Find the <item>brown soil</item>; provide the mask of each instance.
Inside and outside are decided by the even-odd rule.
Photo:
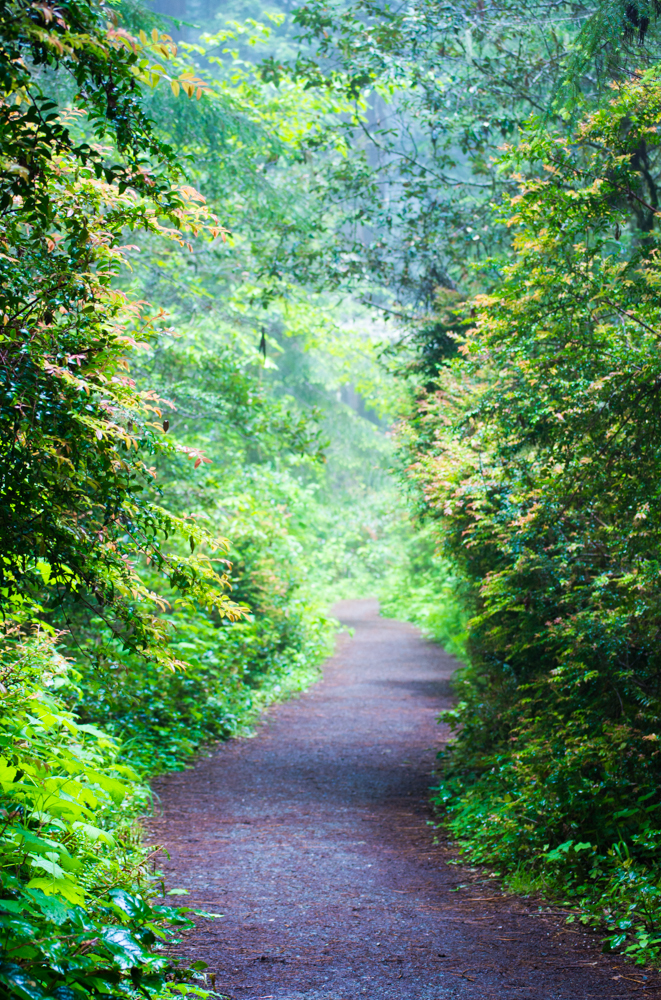
[[[182,943],[185,955],[207,961],[218,991],[240,1000],[489,1000],[581,1000],[619,998],[661,998],[661,978],[600,954],[598,938],[565,924],[564,916],[541,908],[537,902],[506,896],[485,873],[446,864],[453,856],[447,845],[434,846],[426,795],[437,749],[448,733],[436,720],[439,710],[450,705],[449,679],[456,664],[437,647],[422,640],[413,626],[379,618],[375,600],[341,602],[334,611],[355,630],[325,667],[323,680],[300,697],[267,712],[256,738],[231,741],[187,772],[166,776],[156,783],[163,814],[152,824],[152,833],[171,853],[166,869],[169,886],[191,889],[185,902],[224,915],[221,919],[198,918],[197,930]]]

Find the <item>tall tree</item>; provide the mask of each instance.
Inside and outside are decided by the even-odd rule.
[[[343,92],[354,101],[353,115],[343,121],[353,158],[328,172],[328,192],[345,206],[344,225],[336,234],[336,280],[362,281],[365,296],[377,295],[384,306],[396,299],[412,319],[432,310],[438,288],[467,292],[476,286],[471,265],[508,245],[507,234],[492,224],[492,205],[514,182],[497,164],[499,146],[515,142],[529,118],[568,134],[581,107],[607,96],[609,82],[625,79],[634,68],[652,64],[660,52],[649,5],[602,4],[596,8],[579,3],[521,5],[507,1],[441,5],[420,0],[404,7],[364,0],[348,5],[313,0],[294,11],[302,46],[297,60],[286,65],[273,58],[263,64],[264,77],[277,81],[288,72],[311,87]],[[656,185],[641,148],[638,169]],[[644,47],[640,45],[638,22],[647,24]]]
[[[134,561],[146,557],[163,571],[174,587],[230,616],[239,613],[223,592],[225,586],[206,556],[193,554],[195,543],[217,544],[197,524],[176,518],[161,507],[146,458],[166,446],[167,406],[148,390],[138,390],[128,372],[128,357],[155,324],[146,306],[114,288],[116,276],[132,249],[124,243],[126,230],[142,230],[178,243],[187,242],[186,232],[224,235],[193,189],[175,183],[179,169],[171,149],[158,138],[141,104],[140,87],[154,75],[151,59],[174,57],[174,44],[156,31],[137,39],[106,20],[107,12],[91,3],[74,1],[55,7],[17,2],[4,5],[1,12],[0,209],[2,214],[0,400],[0,534],[2,541],[0,597],[5,615],[23,620],[46,615],[66,622],[71,605],[84,605],[101,619],[120,643],[166,657],[164,626],[154,611],[153,598],[136,576]],[[75,92],[70,110],[59,109],[45,91],[50,72],[70,73]],[[189,555],[163,544],[176,531],[191,541]],[[92,133],[90,143],[79,137],[81,120]],[[191,456],[198,466],[204,457],[193,452]]]

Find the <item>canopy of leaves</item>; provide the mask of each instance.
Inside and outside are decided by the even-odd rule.
[[[343,280],[352,282],[366,298],[390,307],[395,299],[410,320],[431,311],[438,288],[467,292],[477,287],[470,266],[509,244],[506,232],[492,224],[492,204],[512,186],[512,177],[498,166],[498,149],[506,142],[516,142],[531,114],[568,135],[579,108],[602,100],[612,79],[624,80],[634,68],[651,64],[659,53],[657,36],[650,26],[644,48],[632,39],[630,15],[654,23],[645,4],[604,3],[594,8],[580,3],[519,5],[515,3],[436,4],[421,0],[405,7],[363,0],[347,5],[313,1],[293,12],[302,47],[296,60],[266,59],[261,69],[266,79],[280,81],[290,74],[313,90],[346,94],[353,102],[353,113],[342,124],[351,154],[344,163],[326,165],[328,195],[342,208],[343,224],[335,237],[334,256],[343,262]]]

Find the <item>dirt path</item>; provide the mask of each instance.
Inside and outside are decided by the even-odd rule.
[[[225,916],[219,920],[200,919],[196,933],[184,943],[188,954],[205,960],[216,977],[216,989],[239,1000],[430,1000],[514,1000],[604,1000],[627,997],[660,999],[659,978],[600,955],[596,939],[565,926],[563,921],[521,900],[510,900],[481,881],[455,892],[450,890],[479,876],[447,864],[445,849],[433,846],[426,799],[436,748],[445,735],[434,719],[448,703],[453,661],[406,624],[378,618],[375,600],[342,602],[335,611],[356,633],[326,665],[324,679],[299,698],[268,711],[256,739],[233,741],[189,771],[168,776],[157,783],[164,815],[152,825],[154,836],[169,849],[168,884],[191,889],[190,902]]]

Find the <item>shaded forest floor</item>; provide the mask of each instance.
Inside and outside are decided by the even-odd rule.
[[[433,843],[427,797],[436,751],[448,734],[435,718],[450,702],[449,682],[455,662],[408,624],[379,618],[376,600],[342,601],[334,610],[343,623],[356,629],[352,638],[342,637],[335,656],[325,664],[324,679],[298,698],[268,711],[255,739],[233,740],[188,771],[164,776],[155,782],[162,813],[150,823],[151,836],[171,853],[165,867],[169,887],[190,889],[186,903],[224,916],[216,919],[198,918],[197,929],[182,943],[185,956],[207,961],[218,991],[237,1000],[412,1000],[513,1000],[605,1000],[628,997],[661,999],[661,977],[601,954],[599,939],[535,901],[505,895],[485,872],[447,864],[453,853],[447,845]]]

